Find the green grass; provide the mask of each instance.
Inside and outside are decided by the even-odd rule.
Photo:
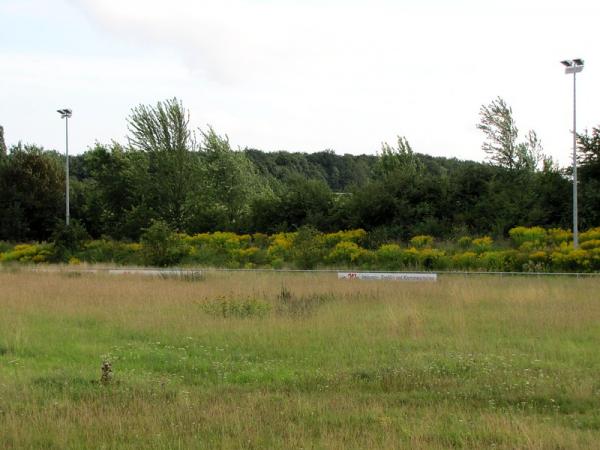
[[[437,283],[366,282],[335,280],[335,275],[227,274],[211,274],[197,282],[94,275],[73,277],[57,274],[0,273],[0,448],[497,448],[594,448],[600,440],[600,314],[599,279],[443,278]],[[99,383],[102,360],[111,360],[115,376],[109,386]]]

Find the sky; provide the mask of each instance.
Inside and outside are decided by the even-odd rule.
[[[0,120],[8,146],[21,141],[64,152],[64,124],[55,110],[66,107],[74,109],[69,126],[70,153],[82,153],[95,143],[126,142],[127,119],[133,107],[178,97],[189,111],[193,128],[212,126],[219,134],[227,134],[234,147],[311,152],[330,149],[340,154],[377,154],[383,141],[394,143],[397,136],[405,136],[417,153],[484,161],[482,133],[477,128],[480,107],[501,95],[511,107],[522,137],[531,128],[541,137],[545,152],[562,165],[568,164],[572,141],[573,80],[559,63],[563,59],[584,58],[586,66],[577,79],[578,132],[600,125],[600,3],[596,0],[450,0],[31,0],[0,0]]]

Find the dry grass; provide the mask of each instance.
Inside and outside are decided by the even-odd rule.
[[[600,357],[596,351],[600,334],[600,279],[444,278],[437,283],[368,282],[336,280],[335,275],[230,273],[210,273],[199,282],[95,275],[0,273],[0,448],[315,448],[593,448],[600,439]],[[111,360],[115,376],[107,386],[99,383],[103,359]],[[218,299],[234,312],[222,315],[205,306]]]

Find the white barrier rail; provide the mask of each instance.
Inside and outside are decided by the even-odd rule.
[[[353,273],[357,274],[365,272],[344,272],[337,269],[318,269],[312,270],[290,269],[254,269],[194,268],[175,268],[163,269],[159,268],[121,267],[84,267],[55,265],[39,266],[4,266],[0,263],[0,271],[11,270],[19,270],[35,272],[44,272],[55,273],[59,272],[98,273],[108,273],[112,271],[114,275],[137,274],[143,275],[146,273],[153,276],[162,275],[196,276],[214,272],[280,273],[303,273],[307,274],[330,273]],[[455,276],[488,276],[511,277],[565,277],[588,278],[600,278],[600,272],[585,273],[569,272],[495,272],[473,271],[438,271],[434,273],[412,271],[394,272],[380,272],[375,271],[367,273],[378,274],[433,275],[438,277]]]

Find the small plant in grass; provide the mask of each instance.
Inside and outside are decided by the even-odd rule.
[[[315,294],[307,296],[296,296],[283,285],[277,297],[277,312],[280,314],[299,317],[310,315],[315,309],[333,298],[333,295],[323,294]]]
[[[271,305],[265,301],[253,298],[243,299],[231,299],[224,297],[219,297],[202,304],[202,308],[204,312],[215,317],[232,318],[238,318],[265,317],[271,310]]]
[[[112,365],[110,361],[106,360],[102,362],[101,369],[101,376],[100,380],[101,384],[106,385],[110,384],[112,380],[113,376]]]

